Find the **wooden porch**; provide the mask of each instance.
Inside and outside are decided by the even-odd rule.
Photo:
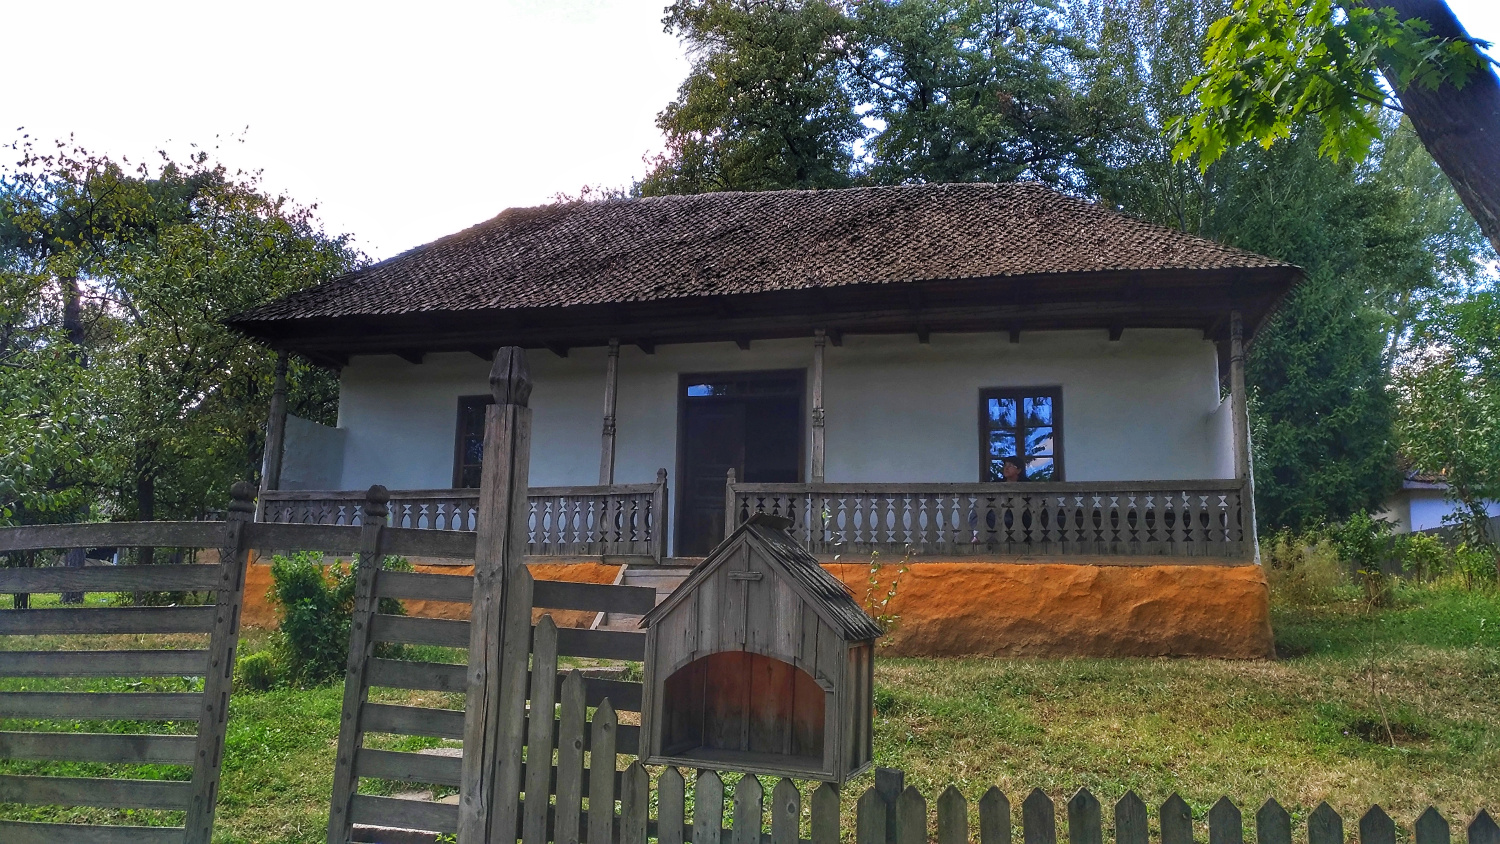
[[[877,553],[892,563],[909,554],[914,558],[1005,561],[1033,557],[1061,558],[1082,563],[1113,557],[1177,557],[1235,561],[1253,558],[1253,533],[1246,481],[1233,479],[1216,480],[1025,483],[828,483],[760,484],[738,483],[730,476],[725,487],[725,535],[756,511],[791,518],[793,536],[820,559],[859,557]],[[562,559],[616,559],[636,565],[668,565],[668,485],[664,469],[653,484],[530,488],[528,499],[527,556]],[[479,502],[478,489],[392,490],[389,505],[391,527],[474,531]],[[364,491],[262,491],[257,520],[274,523],[357,525]]]

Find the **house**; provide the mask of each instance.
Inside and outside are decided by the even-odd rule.
[[[1394,533],[1408,533],[1437,530],[1445,527],[1445,520],[1457,514],[1463,505],[1450,497],[1448,485],[1442,476],[1410,471],[1403,478],[1402,487],[1387,500],[1377,517],[1391,523]],[[1500,519],[1500,502],[1490,501],[1484,503],[1491,520]]]
[[[237,316],[231,324],[272,347],[340,370],[341,394],[337,429],[273,417],[261,518],[284,520],[351,520],[361,489],[377,481],[392,489],[393,523],[442,529],[472,526],[489,355],[501,344],[527,347],[535,380],[530,552],[538,559],[629,566],[626,579],[657,573],[665,587],[756,511],[790,518],[796,539],[862,597],[898,579],[892,652],[940,654],[1269,654],[1271,647],[1265,580],[1257,562],[1243,372],[1244,347],[1301,274],[1294,266],[1131,218],[1035,184],[958,184],[643,198],[513,209],[470,229]]]

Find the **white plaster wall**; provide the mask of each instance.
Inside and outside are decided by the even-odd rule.
[[[346,441],[348,430],[340,428],[332,428],[289,414],[286,420],[280,488],[286,490],[324,490],[338,487],[341,481]]]
[[[1197,331],[1127,330],[1119,342],[1110,342],[1103,331],[1023,333],[1017,345],[1004,334],[933,335],[928,345],[910,336],[849,336],[842,346],[828,345],[825,362],[825,406],[827,410],[827,479],[831,482],[922,481],[974,481],[979,479],[978,392],[983,387],[1058,386],[1062,388],[1063,455],[1067,480],[1223,478],[1234,475],[1228,402],[1220,404],[1215,350]],[[341,487],[356,490],[380,482],[396,490],[451,486],[457,397],[487,393],[488,362],[468,353],[432,354],[419,366],[392,356],[358,356],[343,370],[339,427],[347,431]],[[654,356],[624,346],[619,369],[616,482],[649,483],[661,467],[676,475],[678,377],[680,373],[811,367],[812,339],[755,342],[747,353],[730,342],[658,347]],[[599,348],[573,350],[566,359],[544,351],[532,351],[534,428],[531,476],[533,486],[597,483],[606,352]]]

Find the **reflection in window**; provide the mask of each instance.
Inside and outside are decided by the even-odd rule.
[[[492,396],[463,396],[459,400],[454,478],[454,488],[478,488],[481,484],[481,474],[484,439],[484,426],[487,407],[495,402]]]
[[[1032,388],[1028,389],[988,389],[981,392],[982,411],[981,420],[982,480],[989,482],[1008,480],[1062,481],[1059,447],[1061,435],[1061,392],[1059,388]]]

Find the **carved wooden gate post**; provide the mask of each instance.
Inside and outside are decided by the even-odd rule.
[[[527,540],[527,504],[531,419],[528,401],[532,386],[523,348],[503,346],[496,354],[489,379],[496,403],[487,410],[478,515],[461,787],[458,832],[459,844],[515,841],[517,828],[531,630],[532,581],[523,563]]]

